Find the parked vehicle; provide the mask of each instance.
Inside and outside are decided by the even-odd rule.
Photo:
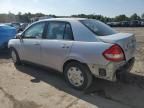
[[[92,82],[93,76],[103,79],[112,81],[116,81],[117,77],[118,77],[119,73],[123,72],[130,71],[134,63],[135,58],[136,40],[134,35],[129,33],[119,33],[114,30],[105,24],[99,21],[91,19],[75,18],[58,18],[56,19],[52,19],[42,20],[34,23],[21,33],[16,36],[16,39],[9,40],[9,47],[11,50],[11,54],[13,61],[17,65],[25,61],[51,68],[59,71],[63,73],[67,82],[73,87],[80,90],[83,90],[89,87]]]
[[[20,23],[15,22],[13,23],[6,23],[6,25],[16,28],[17,33],[21,32],[22,30],[21,31],[21,27]]]
[[[106,24],[110,26],[111,28],[112,26],[112,22],[107,22]]]
[[[119,22],[109,22],[106,24],[112,27],[120,27],[121,23]]]
[[[0,50],[4,49],[8,47],[8,41],[13,38],[15,37],[16,33],[16,29],[12,27],[2,24],[0,26]]]
[[[129,27],[130,25],[130,21],[122,21],[120,25],[122,27]]]
[[[20,31],[23,31],[28,25],[28,23],[21,23],[20,26]]]
[[[141,26],[144,27],[144,21],[141,21]]]
[[[136,20],[134,20],[130,22],[130,26],[133,27],[140,27],[141,25],[140,21]]]

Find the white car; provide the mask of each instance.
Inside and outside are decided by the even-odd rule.
[[[144,21],[141,21],[141,26],[144,27]]]
[[[134,63],[136,44],[136,40],[134,35],[129,33],[119,33],[114,30],[105,24],[99,21],[91,19],[75,18],[58,18],[54,19],[48,19],[39,21],[35,23],[30,26],[20,34],[17,35],[16,38],[9,41],[9,47],[11,50],[11,55],[14,63],[19,64],[24,61],[29,62],[51,68],[63,73],[65,77],[67,82],[73,87],[80,90],[83,90],[89,87],[92,82],[93,76],[95,77],[112,81],[116,81],[117,77],[117,73],[124,71],[130,71]]]

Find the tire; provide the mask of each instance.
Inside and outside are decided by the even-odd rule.
[[[14,64],[16,65],[20,65],[21,63],[19,56],[17,52],[14,48],[10,48],[11,56],[12,59]]]
[[[88,67],[87,66],[87,65],[77,62],[71,62],[67,64],[64,70],[64,75],[67,83],[74,88],[78,90],[84,90],[86,89],[91,85],[93,77]]]

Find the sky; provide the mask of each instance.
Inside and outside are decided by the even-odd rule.
[[[54,14],[60,16],[67,16],[75,14],[99,14],[110,17],[114,17],[121,14],[125,14],[128,16],[132,15],[134,13],[138,13],[136,14],[141,15],[143,12],[144,14],[144,0],[0,0],[0,13],[7,13],[9,12],[17,14],[19,12],[25,13],[26,12],[36,13],[40,12],[46,14]]]

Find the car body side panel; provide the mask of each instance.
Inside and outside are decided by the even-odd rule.
[[[61,71],[61,67],[63,66],[63,61],[64,63],[65,58],[67,58],[71,49],[72,45],[73,42],[71,41],[55,40],[51,40],[46,39],[42,40],[41,46],[42,48],[41,53],[42,65],[52,68],[57,69],[55,70]]]
[[[20,58],[23,60],[23,49],[20,47],[22,47],[21,44],[21,40],[19,39],[11,39],[8,44],[8,48],[12,48],[11,47],[15,48],[18,53]]]
[[[9,47],[8,45],[9,49],[11,47],[15,48],[18,53],[21,60],[28,61],[34,63],[41,64],[42,60],[41,62],[40,56],[40,52],[41,54],[40,49],[40,45],[35,45],[36,40],[35,39],[21,39],[23,40],[19,39],[13,39],[9,41]],[[42,40],[37,40],[39,42]]]
[[[103,56],[103,52],[107,49],[112,46],[112,44],[100,42],[82,42],[77,41],[73,42],[73,45],[71,51],[69,55],[69,58],[73,59],[72,58],[79,60],[84,63],[89,64],[96,64],[105,65],[109,63],[110,62],[106,60]]]
[[[20,42],[22,51],[23,59],[27,61],[31,60],[29,61],[34,63],[38,64],[42,64],[40,63],[42,62],[40,58],[41,50],[41,39],[22,39]]]
[[[69,54],[68,58],[66,58],[65,62],[71,60],[76,60],[82,63],[88,64],[87,65],[91,71],[92,74],[97,77],[100,78],[108,80],[115,81],[116,79],[115,75],[115,71],[121,66],[121,63],[117,63],[111,62],[107,60],[103,57],[103,53],[106,49],[110,48],[113,44],[106,43],[100,42],[83,42],[76,41],[72,43],[74,44],[73,45],[70,53]],[[108,75],[104,76],[100,76],[99,74],[99,70],[100,68],[105,69],[107,73],[106,74]],[[63,67],[62,66],[61,71],[63,71]]]

